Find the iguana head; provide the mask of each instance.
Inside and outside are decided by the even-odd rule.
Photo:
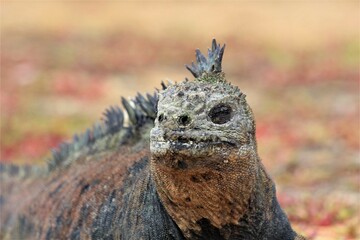
[[[230,224],[237,224],[240,218],[244,213],[255,178],[257,162],[255,131],[255,126],[252,112],[245,99],[245,95],[236,87],[227,82],[221,68],[222,58],[225,45],[221,48],[214,39],[207,59],[197,49],[196,53],[197,65],[193,64],[187,67],[195,77],[194,81],[185,81],[178,84],[170,85],[159,94],[158,111],[155,126],[150,133],[151,167],[159,195],[166,209],[185,234],[201,231],[201,222],[205,221],[218,228]]]

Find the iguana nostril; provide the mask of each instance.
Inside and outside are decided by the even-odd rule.
[[[165,119],[165,117],[163,113],[159,115],[158,120],[160,123]]]
[[[191,119],[189,116],[185,115],[182,115],[178,117],[178,124],[184,126],[188,125],[190,123]]]

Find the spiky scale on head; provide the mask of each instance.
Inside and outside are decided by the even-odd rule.
[[[223,80],[223,78],[210,77],[222,72],[222,60],[225,48],[225,44],[223,47],[220,47],[220,44],[217,44],[215,39],[213,39],[212,44],[212,48],[208,50],[208,56],[207,58],[201,53],[199,49],[196,50],[196,64],[192,63],[190,66],[186,65],[186,67],[193,75],[197,80],[202,81],[207,81],[214,82]]]

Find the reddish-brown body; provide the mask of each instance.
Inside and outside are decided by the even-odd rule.
[[[19,179],[14,178],[2,185],[1,194],[4,198],[4,202],[1,207],[1,225],[12,225],[10,221],[17,221],[18,215],[25,219],[25,224],[29,225],[33,230],[33,235],[27,233],[31,239],[69,239],[74,231],[80,226],[81,239],[89,239],[92,231],[92,224],[101,206],[111,194],[112,191],[118,190],[114,201],[120,201],[121,199],[121,191],[118,191],[123,188],[124,179],[128,173],[128,168],[145,156],[149,156],[149,152],[145,149],[139,152],[135,152],[128,148],[121,148],[117,152],[110,154],[98,154],[89,158],[84,158],[80,159],[65,169],[60,169],[51,173],[50,175],[39,178],[30,178],[23,181],[19,185]],[[10,231],[12,231],[10,239],[21,233],[21,229],[17,226]],[[87,208],[87,216],[82,216],[84,208]]]

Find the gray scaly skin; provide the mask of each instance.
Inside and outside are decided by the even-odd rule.
[[[127,126],[123,125],[123,112],[117,107],[111,107],[104,113],[104,123],[96,125],[85,133],[74,137],[73,142],[63,144],[55,151],[46,169],[0,165],[2,186],[0,192],[0,208],[2,215],[0,221],[0,238],[9,239],[195,239],[305,239],[293,231],[285,214],[280,207],[276,198],[274,183],[266,172],[257,153],[254,117],[243,93],[236,87],[227,82],[221,66],[224,49],[213,40],[212,48],[208,53],[208,59],[196,50],[197,63],[187,67],[194,76],[194,81],[186,80],[178,84],[165,86],[159,94],[143,96],[139,94],[130,104],[126,99],[121,100],[130,120]]]

